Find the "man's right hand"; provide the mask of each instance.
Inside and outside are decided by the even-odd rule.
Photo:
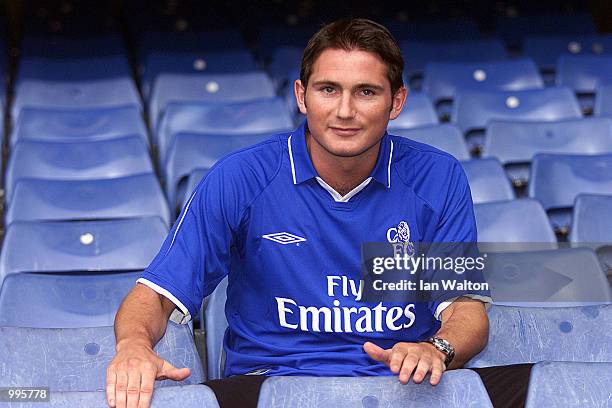
[[[169,379],[176,381],[181,381],[187,378],[190,374],[189,368],[176,368],[167,361],[160,358],[146,341],[131,341],[125,340],[117,343],[117,354],[107,368],[106,389],[107,401],[110,407],[123,408],[149,408],[152,397],[155,381]]]

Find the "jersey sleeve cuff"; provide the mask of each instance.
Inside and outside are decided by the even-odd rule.
[[[491,297],[487,296],[480,295],[474,294],[465,294],[465,295],[454,297],[446,300],[440,303],[435,310],[434,317],[439,321],[441,320],[440,316],[443,311],[454,302],[457,298],[462,297],[466,297],[483,302],[487,311],[492,301]]]
[[[178,298],[174,296],[171,292],[146,278],[140,278],[136,281],[148,287],[153,290],[157,293],[165,297],[174,303],[176,307],[173,311],[170,317],[170,320],[176,323],[181,324],[185,324],[191,321],[192,317],[188,309]]]

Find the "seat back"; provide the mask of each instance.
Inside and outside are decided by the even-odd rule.
[[[558,85],[568,86],[577,93],[594,93],[599,83],[608,83],[612,81],[612,56],[602,55],[563,55],[558,58],[556,73],[556,81]]]
[[[105,389],[106,368],[115,355],[115,338],[113,326],[106,327],[58,329],[24,328],[20,327],[0,327],[0,359],[3,363],[3,374],[0,378],[0,387],[38,387],[42,384],[49,387],[51,392],[68,391],[96,391]],[[179,325],[169,322],[165,334],[155,347],[156,353],[176,367],[189,367],[192,374],[185,380],[178,383],[170,380],[157,381],[156,386],[199,384],[204,381],[204,373],[194,343],[192,332],[187,325]]]
[[[388,130],[393,131],[397,129],[407,129],[438,124],[439,122],[435,109],[430,99],[426,94],[420,93],[409,93],[402,111],[396,119],[389,122],[388,126]]]
[[[515,194],[501,164],[497,159],[491,158],[487,159],[479,159],[463,161],[461,163],[468,179],[472,195],[472,199],[475,204],[497,201],[512,200],[515,198]]]
[[[465,141],[462,134],[458,128],[449,124],[444,124],[411,129],[396,129],[391,131],[391,133],[400,136],[435,147],[452,155],[459,160],[468,160],[470,157]]]
[[[612,194],[608,195],[590,194],[580,194],[576,196],[573,209],[572,224],[570,230],[569,241],[575,243],[601,243],[607,245],[612,245]]]

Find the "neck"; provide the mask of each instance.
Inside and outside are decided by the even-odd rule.
[[[310,132],[307,131],[306,136],[307,145],[313,165],[319,176],[329,185],[341,195],[345,195],[363,182],[370,175],[376,164],[381,143],[377,143],[361,154],[351,157],[342,157],[334,155],[328,151],[311,137]]]

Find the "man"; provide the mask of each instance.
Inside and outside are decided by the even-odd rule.
[[[476,242],[476,231],[469,186],[459,163],[451,156],[433,148],[385,133],[387,124],[401,113],[407,93],[402,80],[403,58],[389,31],[374,22],[359,19],[338,21],[321,29],[310,41],[304,53],[300,78],[295,84],[296,102],[308,121],[292,133],[277,135],[265,142],[230,155],[213,167],[191,196],[160,251],[121,306],[115,321],[117,352],[107,371],[107,394],[109,406],[147,407],[150,403],[155,379],[183,380],[190,370],[174,367],[157,357],[152,348],[163,335],[168,318],[185,324],[198,311],[203,300],[224,277],[228,276],[226,313],[230,329],[225,338],[227,379],[213,386],[222,406],[230,401],[223,384],[234,384],[241,400],[235,404],[254,404],[264,375],[307,375],[330,376],[399,374],[400,382],[422,382],[429,373],[429,383],[438,385],[444,370],[460,367],[484,347],[488,337],[488,321],[483,302],[489,301],[487,292],[476,292],[469,298],[439,297],[428,302],[401,304],[363,302],[360,272],[360,243],[374,241],[411,242]]]

